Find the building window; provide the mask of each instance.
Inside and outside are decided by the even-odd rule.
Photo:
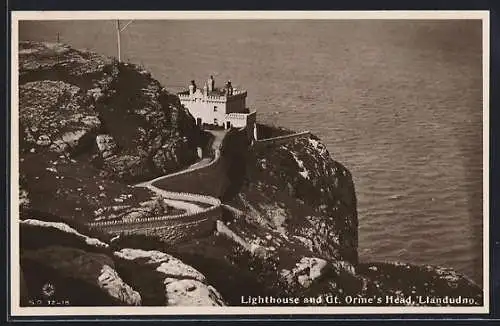
[[[219,111],[217,109],[219,108],[216,106],[214,106],[213,111],[215,112]]]
[[[217,125],[218,125],[218,121],[217,118],[214,118],[214,124]]]

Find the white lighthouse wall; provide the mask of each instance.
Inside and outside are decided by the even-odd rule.
[[[225,119],[226,103],[222,101],[204,101],[198,98],[187,100],[181,100],[181,104],[183,104],[190,112],[196,120],[201,119],[201,123],[212,124],[222,126],[224,125]]]

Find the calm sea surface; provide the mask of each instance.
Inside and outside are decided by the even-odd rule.
[[[249,91],[248,105],[258,111],[258,120],[299,130],[310,129],[324,141],[333,157],[353,172],[357,192],[360,226],[360,258],[365,261],[374,260],[426,263],[453,267],[478,282],[482,282],[482,102],[481,23],[476,21],[222,21],[135,21],[122,33],[122,58],[137,63],[141,63],[169,89],[176,90],[195,78],[200,85],[212,73],[220,84],[229,79],[237,86],[245,87]],[[69,21],[65,22],[23,22],[20,27],[20,39],[55,41],[59,32],[61,41],[79,48],[87,48],[108,55],[117,56],[114,21]]]

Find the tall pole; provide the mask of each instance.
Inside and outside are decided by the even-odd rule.
[[[60,34],[61,33],[57,32],[57,42],[59,45],[60,41]],[[59,54],[57,54],[57,64],[59,64]]]
[[[120,24],[119,20],[116,20],[117,39],[117,41],[118,57],[118,61],[121,62],[121,45]]]

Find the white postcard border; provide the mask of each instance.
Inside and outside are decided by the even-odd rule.
[[[162,315],[233,315],[328,314],[350,314],[354,315],[373,314],[482,314],[489,313],[490,262],[489,257],[489,138],[489,76],[490,30],[489,11],[479,11],[174,11],[16,11],[12,11],[11,58],[11,134],[10,209],[11,215],[10,222],[11,254],[10,271],[11,277],[10,288],[11,298],[10,307],[12,316],[108,316]],[[19,196],[18,109],[18,61],[19,21],[26,20],[109,20],[112,19],[160,20],[226,20],[269,20],[298,19],[323,20],[396,19],[400,20],[481,19],[483,26],[483,163],[483,306],[477,307],[371,307],[361,306],[343,307],[267,307],[245,306],[213,307],[76,307],[20,307],[20,293],[19,264],[14,262],[19,262],[19,209],[18,200]]]

